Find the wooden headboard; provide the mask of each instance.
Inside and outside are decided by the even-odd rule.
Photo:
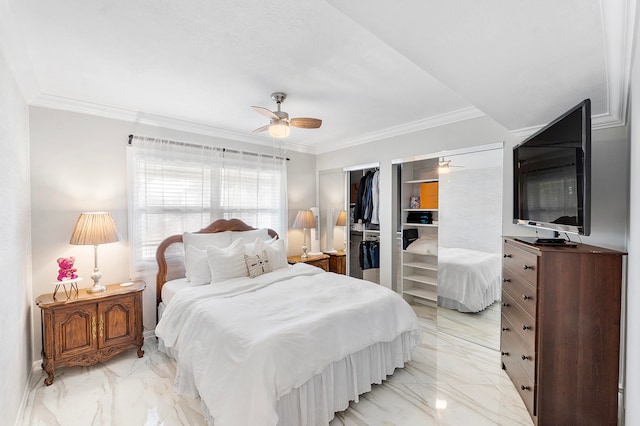
[[[182,234],[169,236],[160,243],[156,251],[156,258],[158,266],[158,271],[156,281],[156,306],[161,302],[161,291],[164,284],[169,280],[185,277],[183,259],[178,262],[168,262],[166,254],[170,246],[183,243]],[[238,232],[256,230],[239,219],[220,219],[215,221],[211,224],[195,233],[215,233],[227,231],[234,231]],[[273,229],[268,229],[268,234],[273,238],[278,238],[278,234]]]

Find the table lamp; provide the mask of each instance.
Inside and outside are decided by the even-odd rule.
[[[94,245],[94,270],[90,278],[94,281],[94,286],[88,289],[87,292],[92,293],[105,291],[106,287],[100,284],[99,280],[103,277],[98,267],[98,245],[103,244],[116,242],[120,240],[120,235],[119,235],[114,221],[109,213],[105,212],[92,212],[80,214],[70,240],[70,244],[75,245]]]
[[[298,229],[303,229],[303,238],[302,253],[301,258],[306,258],[308,257],[307,253],[308,249],[306,243],[306,234],[307,228],[313,228],[316,226],[314,214],[311,210],[298,211],[292,227]]]
[[[341,226],[345,227],[347,226],[347,214],[345,210],[341,210],[339,214],[338,215],[335,226]],[[343,232],[344,244],[344,249],[342,250],[346,250],[346,228]]]

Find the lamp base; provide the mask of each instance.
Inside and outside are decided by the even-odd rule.
[[[106,287],[100,284],[97,284],[92,287],[88,288],[86,291],[89,293],[96,293],[104,291],[106,291]]]

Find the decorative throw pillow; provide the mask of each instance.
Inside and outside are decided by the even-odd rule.
[[[266,251],[262,250],[261,252],[255,255],[244,255],[245,260],[248,270],[250,278],[254,278],[261,275],[273,271],[269,261]]]
[[[213,246],[209,246],[206,248],[209,266],[211,274],[211,283],[221,282],[229,279],[248,276],[248,270],[244,259],[245,251],[245,246],[242,240],[240,239],[235,241],[227,248],[220,248]]]
[[[274,239],[267,241],[259,239],[256,239],[255,246],[255,251],[258,252],[264,250],[266,252],[272,268],[274,270],[285,268],[289,266],[287,261],[286,250],[283,239]]]

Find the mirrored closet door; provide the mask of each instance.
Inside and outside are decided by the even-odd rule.
[[[503,151],[501,147],[454,155],[446,155],[439,159],[439,212],[438,243],[438,290],[437,327],[441,331],[496,350],[500,347],[501,246],[500,241],[502,226]]]
[[[424,325],[435,326],[441,331],[493,349],[499,349],[501,265],[500,261],[502,224],[503,151],[501,143],[444,153],[430,154],[394,161],[394,169],[398,176],[397,219],[399,257],[396,280],[396,289],[414,309]]]

